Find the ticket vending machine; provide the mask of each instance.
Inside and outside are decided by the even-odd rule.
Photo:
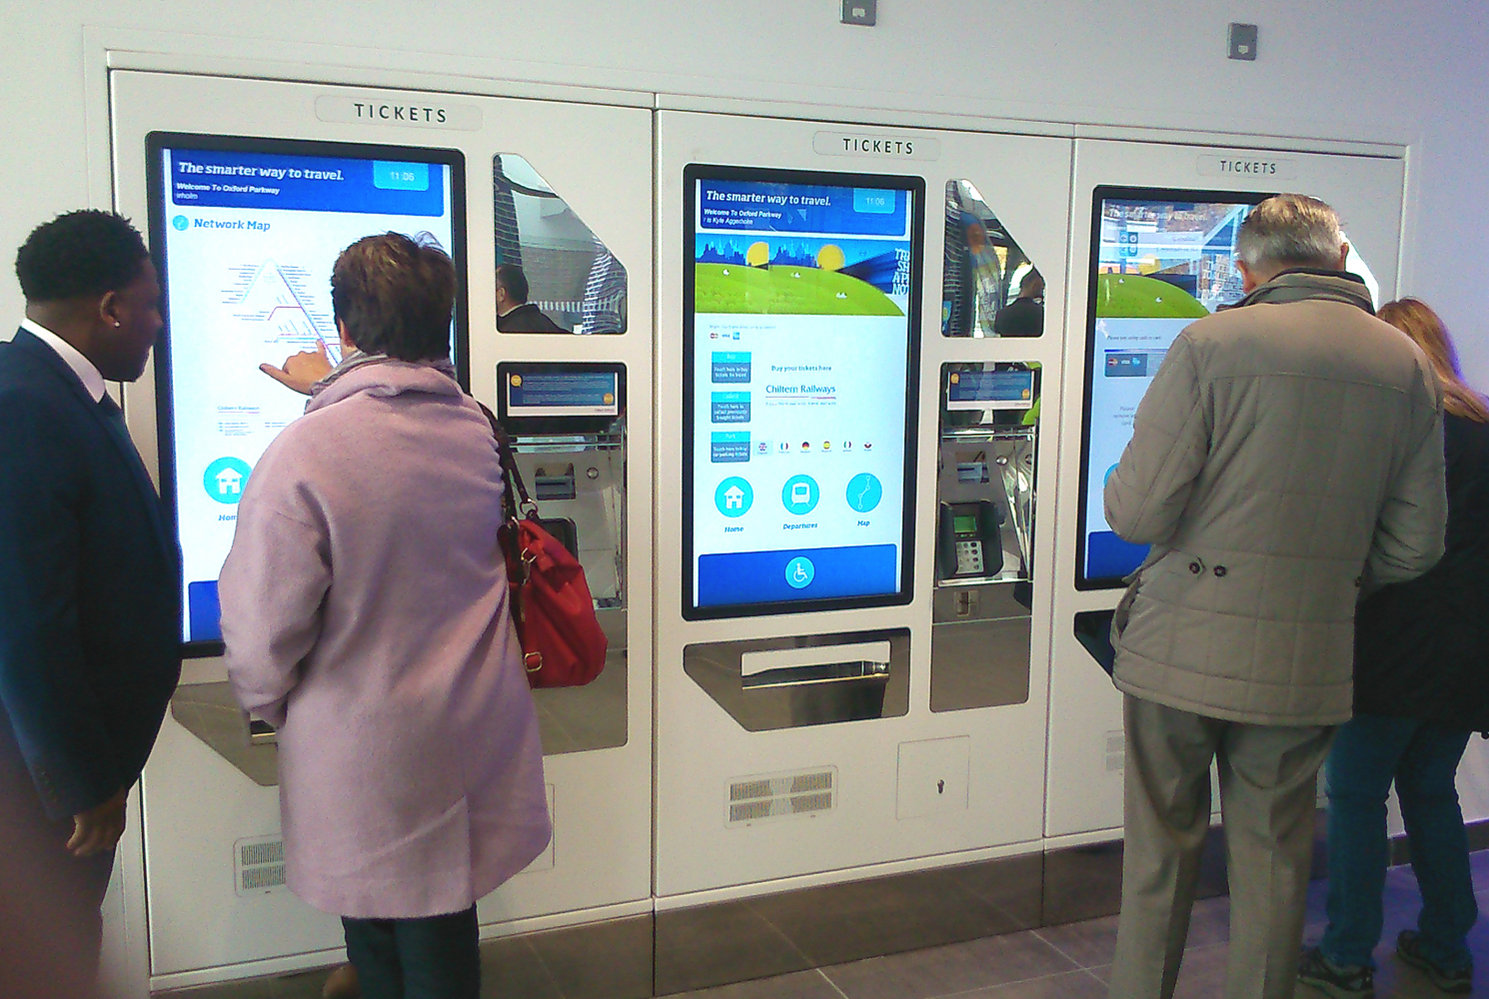
[[[1353,250],[1347,267],[1367,280],[1378,303],[1395,296],[1405,164],[1400,149],[1362,147],[1331,153],[1077,139],[1071,211],[1073,239],[1070,245],[1067,354],[1060,468],[1062,488],[1055,506],[1056,549],[1047,830],[1050,837],[1118,838],[1122,821],[1123,738],[1119,695],[1085,646],[1104,633],[1126,577],[1142,561],[1147,549],[1128,544],[1111,532],[1102,515],[1102,485],[1129,439],[1134,411],[1173,338],[1190,322],[1242,297],[1234,262],[1234,234],[1252,205],[1277,192],[1298,190],[1333,204]]]
[[[463,386],[514,423],[520,464],[546,515],[564,521],[592,585],[612,651],[600,679],[587,689],[543,691],[539,700],[554,840],[550,850],[478,906],[484,936],[650,913],[651,859],[651,483],[651,117],[644,101],[625,95],[573,91],[574,101],[542,100],[114,70],[109,80],[115,204],[139,222],[149,217],[168,321],[153,370],[125,390],[125,411],[133,435],[163,490],[186,561],[182,681],[144,777],[123,901],[130,939],[143,941],[142,974],[154,991],[336,963],[343,939],[337,919],[300,903],[285,890],[273,734],[252,731],[231,699],[216,631],[215,578],[231,540],[236,499],[268,441],[300,412],[304,402],[257,370],[321,343],[335,356],[327,277],[337,252],[359,236],[391,230],[437,243],[451,254],[461,279],[451,350]],[[604,160],[572,155],[598,133],[608,137]],[[503,394],[499,362],[530,363],[514,369]],[[517,375],[527,376],[528,393],[510,391]],[[590,835],[602,815],[606,837]],[[499,274],[508,293],[497,307]]]
[[[1052,302],[1063,296],[1069,140],[757,119],[690,109],[658,112],[658,389],[656,874],[659,982],[665,979],[668,913],[801,887],[1040,849],[1048,635],[1029,621],[1048,614],[1049,547],[1031,530],[1034,490],[1054,490],[1024,417],[1037,405],[1040,380],[1060,379],[1062,318],[1057,308],[1022,337],[994,332],[995,315],[1015,298],[1030,260],[1041,262]],[[1001,665],[957,639],[962,623],[999,632]],[[968,372],[950,411],[942,372]],[[957,465],[982,461],[976,482],[957,480]],[[1058,399],[1043,400],[1045,419],[1058,412]]]

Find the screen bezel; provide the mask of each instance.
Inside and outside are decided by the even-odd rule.
[[[181,544],[179,514],[176,502],[177,479],[173,381],[171,373],[171,327],[166,225],[170,178],[162,153],[172,149],[389,160],[435,164],[450,168],[451,258],[457,272],[451,357],[461,389],[469,389],[468,277],[467,273],[465,156],[457,149],[266,137],[214,135],[152,130],[146,137],[146,192],[151,255],[160,288],[160,311],[164,324],[154,347],[154,366],[158,472],[165,517],[175,543]],[[222,655],[225,647],[222,639],[182,639],[182,658],[202,658]],[[185,595],[188,582],[182,570],[180,601],[184,621],[190,617]]]
[[[926,184],[923,176],[878,174],[693,163],[683,169],[683,293],[682,448],[682,579],[681,610],[684,620],[712,620],[908,604],[913,600],[915,500],[919,415],[919,372],[926,203]],[[694,453],[693,449],[695,388],[693,378],[695,355],[696,313],[694,309],[697,226],[697,183],[705,179],[905,191],[910,196],[909,229],[911,269],[906,319],[906,382],[902,492],[901,556],[898,591],[889,594],[696,606],[694,586]]]
[[[1100,258],[1101,207],[1106,200],[1243,204],[1254,206],[1277,193],[1269,191],[1236,191],[1117,185],[1098,185],[1092,189],[1085,326],[1085,368],[1083,382],[1081,437],[1077,509],[1077,542],[1074,565],[1074,584],[1077,591],[1107,590],[1125,586],[1125,576],[1090,577],[1085,574],[1088,544],[1086,499],[1090,482],[1090,466],[1091,404],[1095,369],[1097,276]]]

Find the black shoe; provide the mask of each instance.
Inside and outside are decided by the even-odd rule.
[[[1422,953],[1420,932],[1408,929],[1400,932],[1397,941],[1397,954],[1401,961],[1423,972],[1434,987],[1446,993],[1459,994],[1469,994],[1472,989],[1472,963],[1460,969],[1448,969],[1435,964]]]
[[[1309,947],[1303,953],[1298,972],[1298,980],[1322,992],[1333,999],[1374,999],[1373,970],[1365,966],[1337,966],[1324,956],[1318,947]]]
[[[323,987],[321,995],[325,999],[359,999],[362,995],[356,970],[350,963],[345,963],[332,970]]]

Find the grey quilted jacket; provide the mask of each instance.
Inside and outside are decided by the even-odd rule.
[[[1368,292],[1356,278],[1335,272],[1289,271],[1256,289],[1236,308],[1195,321],[1177,337],[1136,412],[1133,436],[1104,490],[1105,511],[1112,528],[1125,540],[1154,546],[1133,577],[1114,618],[1115,684],[1127,694],[1206,716],[1255,724],[1324,725],[1344,722],[1351,714],[1354,612],[1361,590],[1425,573],[1442,555],[1446,514],[1440,385],[1421,351],[1396,329],[1373,317]]]

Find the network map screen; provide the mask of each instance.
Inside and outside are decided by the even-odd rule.
[[[175,526],[183,560],[183,641],[186,655],[211,655],[221,650],[216,581],[234,534],[238,500],[262,452],[281,429],[302,414],[306,400],[258,370],[261,363],[280,365],[293,353],[323,346],[333,363],[341,357],[330,297],[330,269],[341,250],[363,236],[392,231],[437,244],[453,257],[462,290],[465,270],[463,157],[458,151],[156,132],[147,137],[147,176],[152,245],[162,286],[166,329],[155,351],[162,494]],[[451,336],[452,356],[465,382],[466,308],[460,291]]]
[[[920,178],[694,165],[684,171],[685,206],[684,315],[684,617],[698,619],[904,603],[910,601],[924,187]]]
[[[1077,557],[1077,588],[1092,589],[1116,586],[1145,559],[1149,546],[1126,543],[1111,530],[1104,517],[1103,489],[1131,436],[1135,411],[1174,339],[1190,323],[1242,298],[1241,278],[1235,267],[1235,239],[1241,223],[1254,205],[1268,197],[1266,193],[1193,191],[1097,186],[1093,196],[1087,326],[1087,347],[1079,528],[1082,542]]]

